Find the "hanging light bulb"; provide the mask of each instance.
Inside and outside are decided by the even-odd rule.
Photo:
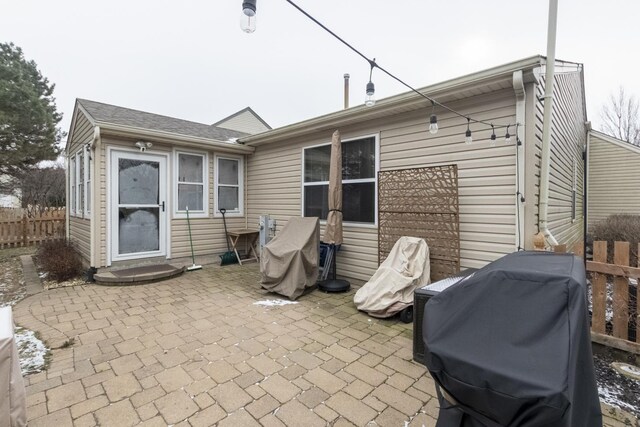
[[[495,132],[494,126],[493,124],[491,125],[492,129],[492,133],[490,139],[490,146],[493,147],[496,145],[496,137],[497,139]]]
[[[370,77],[369,81],[366,86],[366,90],[365,105],[368,107],[374,106],[376,101],[374,96],[375,92],[375,86],[372,80],[372,75],[373,69],[376,65],[375,62],[375,58],[371,61],[369,61],[370,65]]]
[[[470,129],[470,118],[467,118],[468,123],[467,128],[465,135],[465,142],[466,144],[470,144],[473,142],[472,133]]]
[[[510,125],[508,125],[507,128],[505,136],[505,143],[507,144],[511,143],[511,136],[509,132]]]
[[[253,33],[256,29],[256,6],[257,0],[244,0],[242,4],[242,11],[240,17],[240,25],[242,30],[247,33]]]
[[[437,117],[435,113],[435,104],[433,100],[432,103],[432,113],[430,117],[430,121],[429,130],[430,134],[435,134],[438,132],[438,128]]]

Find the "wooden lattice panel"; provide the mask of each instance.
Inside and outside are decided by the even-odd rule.
[[[402,236],[423,237],[429,246],[431,265],[431,277],[433,281],[459,273],[460,267],[459,207],[458,198],[458,177],[456,165],[384,171],[378,173],[378,201],[379,247],[378,260],[379,264],[386,258],[396,241]]]

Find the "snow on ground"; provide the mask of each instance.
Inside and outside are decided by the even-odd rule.
[[[605,403],[611,406],[617,407],[630,413],[636,415],[639,413],[640,409],[637,405],[633,405],[622,400],[623,392],[622,387],[615,383],[610,383],[598,386],[598,392],[600,401]]]
[[[43,342],[37,338],[34,332],[20,327],[15,328],[15,337],[20,359],[20,365],[23,376],[40,372],[44,370],[46,362],[46,358],[49,351]]]
[[[292,304],[298,304],[298,302],[283,300],[261,300],[263,301],[259,301],[252,303],[255,305],[267,306],[271,307],[278,306],[282,306]]]

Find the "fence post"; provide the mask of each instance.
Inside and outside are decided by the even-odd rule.
[[[593,309],[592,314],[592,330],[597,333],[604,334],[606,333],[606,320],[605,316],[606,310],[606,275],[599,273],[594,273],[592,280],[592,305]],[[593,258],[594,262],[603,263],[607,263],[607,241],[593,241]]]
[[[627,277],[615,276],[613,286],[613,336],[619,338],[628,339],[629,313],[629,282]],[[614,264],[618,265],[629,266],[629,250],[630,246],[629,242],[620,242],[616,241],[614,244]]]
[[[28,241],[28,237],[27,233],[28,229],[28,221],[26,213],[23,215],[22,222],[22,244],[23,246],[27,246]]]

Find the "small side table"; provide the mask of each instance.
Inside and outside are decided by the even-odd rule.
[[[239,263],[242,265],[244,261],[248,261],[255,260],[257,263],[259,258],[257,252],[257,243],[259,236],[259,231],[251,229],[241,229],[237,230],[230,230],[227,234],[229,238],[232,248],[237,257]],[[247,254],[249,257],[243,260],[240,257],[237,248],[239,241],[242,236],[244,236],[247,247],[248,245]]]

